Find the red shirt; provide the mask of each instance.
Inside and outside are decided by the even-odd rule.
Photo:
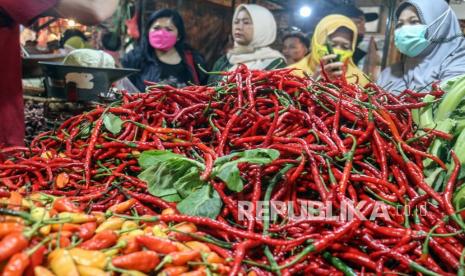
[[[0,147],[4,146],[23,145],[25,132],[24,127],[24,111],[22,86],[21,81],[22,75],[19,36],[19,24],[27,24],[46,11],[55,6],[58,0],[0,0]]]

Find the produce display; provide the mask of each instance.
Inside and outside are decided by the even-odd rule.
[[[249,70],[241,65],[234,72],[224,73],[224,80],[213,87],[191,86],[179,89],[164,85],[149,84],[146,94],[123,94],[120,101],[71,118],[55,130],[39,134],[28,147],[5,148],[1,150],[0,185],[5,196],[32,194],[28,208],[18,213],[9,210],[15,205],[7,201],[3,210],[5,218],[19,216],[27,227],[21,235],[27,239],[15,253],[30,255],[35,245],[27,242],[33,236],[37,244],[51,237],[46,253],[48,261],[41,265],[57,275],[64,275],[53,269],[53,259],[65,255],[79,269],[80,264],[70,252],[88,243],[77,233],[68,234],[70,243],[57,249],[56,235],[60,237],[70,217],[53,213],[53,202],[58,198],[72,203],[90,216],[103,212],[102,221],[136,222],[138,232],[152,238],[156,224],[163,228],[163,240],[142,242],[136,237],[137,250],[132,251],[130,243],[119,245],[114,256],[107,256],[102,271],[125,274],[128,270],[165,275],[331,275],[381,274],[398,275],[421,273],[425,275],[455,275],[464,273],[465,226],[459,209],[453,206],[454,191],[459,188],[460,159],[453,151],[445,153],[452,161],[447,163],[428,151],[433,141],[451,141],[453,136],[432,126],[421,128],[414,123],[415,109],[429,107],[428,96],[436,101],[444,94],[436,84],[430,94],[407,91],[397,97],[371,83],[364,88],[347,83],[344,79],[331,81],[326,77],[319,81],[293,76],[290,68],[266,72]],[[171,254],[150,248],[168,242],[189,246],[185,240],[186,236],[195,242],[196,257],[182,264],[184,270],[162,274],[171,265],[163,262]],[[445,172],[440,186],[430,186],[423,172],[431,163]],[[118,266],[119,259],[129,258],[127,252],[146,255],[136,258],[138,266]],[[46,210],[41,218],[32,219],[35,203]],[[58,234],[40,233],[49,220]],[[123,212],[113,212],[114,206],[124,206],[128,201],[132,204]],[[188,224],[194,229],[174,231],[173,227]],[[116,235],[125,233],[122,225],[110,230]],[[220,257],[218,264],[208,260],[209,253]],[[358,212],[352,217],[347,217],[348,205]],[[0,243],[0,247],[9,240],[5,236]],[[145,260],[156,260],[149,264]]]
[[[137,201],[131,199],[111,207],[105,213],[99,212],[84,213],[79,206],[64,197],[55,197],[42,194],[33,194],[25,199],[18,192],[11,192],[9,196],[0,198],[1,202],[8,208],[0,208],[2,219],[0,223],[0,258],[3,263],[3,275],[86,275],[90,276],[109,275],[116,273],[139,276],[156,269],[163,275],[179,275],[190,270],[192,275],[206,274],[207,267],[210,272],[225,275],[231,269],[225,264],[226,260],[211,250],[208,244],[194,240],[188,235],[198,231],[193,223],[184,223],[170,225],[154,220],[149,216],[131,216],[127,214]],[[162,213],[172,213],[172,209],[165,209]]]

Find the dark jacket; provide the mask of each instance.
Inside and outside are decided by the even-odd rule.
[[[140,69],[139,73],[129,76],[129,78],[134,85],[141,91],[145,91],[145,87],[144,80],[155,82],[160,81],[161,71],[160,62],[154,53],[152,48],[152,54],[148,54],[140,49],[136,48],[123,57],[121,61],[123,66],[126,68],[133,68]],[[192,54],[196,72],[193,72],[190,66],[187,65],[186,56],[181,54],[183,64],[188,68],[192,75],[191,82],[195,83],[193,74],[197,73],[200,82],[195,84],[206,84],[208,76],[201,71],[198,66],[199,64],[205,69],[205,63],[202,56],[197,51],[187,51]]]
[[[141,39],[138,45],[130,52],[123,57],[121,61],[122,65],[126,68],[132,68],[139,69],[140,72],[129,77],[132,83],[141,91],[145,91],[145,87],[144,80],[155,82],[160,81],[161,71],[162,70],[159,59],[157,57],[154,49],[149,43],[147,35],[148,34],[148,30],[157,17],[157,13],[156,13],[150,17],[147,23],[147,29],[144,36]],[[191,74],[190,82],[194,84],[206,84],[208,76],[199,69],[199,64],[202,68],[206,68],[203,57],[197,52],[184,43],[177,43],[175,47],[182,59],[182,64],[188,69]],[[191,55],[193,62],[189,66],[189,55]]]

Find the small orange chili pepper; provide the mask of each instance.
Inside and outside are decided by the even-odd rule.
[[[71,199],[65,197],[61,197],[54,200],[52,207],[52,210],[57,211],[58,213],[62,212],[79,213],[82,211],[79,207],[75,205],[75,203],[70,200]]]
[[[127,200],[118,204],[111,206],[108,210],[114,213],[120,214],[124,213],[134,206],[134,205],[137,201],[135,200],[137,199],[131,198]]]
[[[136,241],[143,246],[153,251],[163,254],[170,254],[168,253],[179,251],[179,250],[175,243],[167,239],[157,237],[153,236],[142,235],[136,237]]]
[[[62,189],[66,187],[69,182],[69,175],[65,172],[61,172],[63,173],[58,174],[57,178],[56,176],[55,184],[57,188]]]
[[[4,236],[13,232],[20,232],[24,230],[24,225],[14,222],[1,222],[0,225],[0,238]]]
[[[193,261],[197,259],[201,256],[200,252],[197,250],[193,250],[189,251],[173,252],[165,256],[163,262],[174,265],[175,266],[181,266],[186,264],[191,261]]]
[[[178,276],[185,272],[186,272],[190,269],[186,266],[171,266],[173,267],[169,267],[162,270],[160,274],[162,275],[169,276]]]
[[[23,196],[19,193],[15,191],[11,191],[13,192],[10,192],[10,197],[8,201],[8,208],[11,209],[16,210],[20,210],[22,205]]]
[[[57,231],[63,231],[76,232],[80,230],[81,225],[77,224],[69,223],[65,223],[61,224],[53,224],[52,227],[52,231],[56,232]]]

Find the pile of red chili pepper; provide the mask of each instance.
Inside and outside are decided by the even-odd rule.
[[[219,256],[232,256],[230,275],[250,273],[254,275],[333,275],[421,273],[425,275],[450,275],[464,272],[465,227],[460,212],[451,203],[453,192],[460,184],[456,180],[461,168],[453,151],[454,167],[447,168],[441,160],[425,151],[434,138],[450,140],[452,136],[433,129],[423,130],[413,124],[411,110],[428,104],[420,101],[426,94],[407,91],[397,97],[371,83],[363,87],[347,83],[345,79],[315,81],[294,76],[289,68],[266,72],[249,70],[241,65],[234,72],[222,73],[225,79],[214,87],[193,86],[181,88],[149,84],[146,94],[124,94],[120,102],[71,118],[54,131],[40,134],[28,148],[5,148],[1,151],[4,160],[0,165],[1,188],[22,193],[37,192],[60,196],[85,204],[90,211],[101,211],[129,199],[135,200],[134,208],[139,215],[150,215],[163,222],[192,222],[206,234],[220,241],[214,245]],[[159,214],[162,209],[175,208],[175,204],[149,194],[146,183],[137,177],[141,170],[137,158],[141,152],[154,149],[167,150],[206,163],[201,179],[209,182],[223,202],[223,209],[216,219],[179,214]],[[365,220],[357,216],[349,220],[335,220],[327,217],[295,220],[286,211],[271,219],[257,219],[256,203],[269,200],[289,203],[298,214],[303,201],[330,202],[334,216],[341,215],[343,202],[352,201],[366,218],[382,205],[389,215]],[[241,192],[230,191],[222,181],[211,176],[215,160],[229,153],[251,149],[274,149],[280,152],[279,158],[266,165],[239,163],[240,175],[245,184]],[[424,179],[422,163],[427,157],[449,171],[444,192],[434,190]],[[242,220],[239,212],[239,200],[253,203],[252,216]],[[443,94],[436,85],[430,94],[439,97]],[[224,246],[224,242],[232,244],[231,248]]]

